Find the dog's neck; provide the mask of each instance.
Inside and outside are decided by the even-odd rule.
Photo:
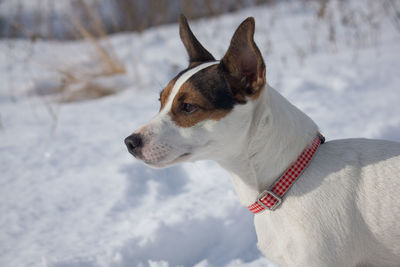
[[[250,101],[245,106],[250,105],[251,109],[247,133],[241,144],[242,147],[237,154],[225,158],[216,160],[220,165],[231,173],[231,179],[242,204],[247,206],[254,203],[258,194],[264,190],[269,189],[274,182],[297,158],[306,146],[311,143],[318,130],[317,125],[305,114],[290,103],[270,86],[266,85],[263,92],[257,100]]]

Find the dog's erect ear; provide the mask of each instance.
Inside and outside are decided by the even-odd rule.
[[[233,36],[228,50],[221,61],[221,65],[227,74],[228,81],[236,98],[240,102],[245,102],[246,96],[253,96],[257,97],[264,87],[266,82],[265,77],[265,65],[261,54],[253,39],[255,28],[255,22],[253,17],[249,17],[240,24]]]
[[[203,47],[194,35],[191,30],[188,24],[186,17],[182,14],[179,17],[179,31],[180,37],[188,53],[190,63],[197,62],[202,62],[211,61],[215,60],[213,56]]]

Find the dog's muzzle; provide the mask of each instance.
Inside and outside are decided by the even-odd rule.
[[[136,157],[139,155],[140,155],[142,147],[143,147],[143,138],[141,134],[137,134],[135,133],[125,138],[125,140],[124,141],[126,145],[129,152],[130,153],[134,156]]]

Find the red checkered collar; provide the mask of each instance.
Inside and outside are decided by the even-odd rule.
[[[266,209],[270,210],[274,210],[282,203],[282,198],[287,191],[300,175],[307,166],[311,160],[320,144],[324,143],[325,139],[322,135],[318,133],[311,144],[305,148],[294,164],[278,179],[275,182],[270,190],[266,190],[259,194],[257,198],[256,202],[249,206],[248,207],[249,210],[256,214]]]

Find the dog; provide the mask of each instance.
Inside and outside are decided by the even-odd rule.
[[[185,17],[181,15],[179,19],[180,36],[189,56],[189,66],[172,79],[160,94],[161,107],[159,113],[150,121],[124,140],[130,153],[152,167],[160,168],[186,161],[214,160],[231,174],[231,180],[242,204],[257,214],[254,218],[259,248],[264,255],[279,266],[319,267],[324,266],[400,266],[400,144],[384,140],[350,139],[329,141],[325,143],[315,122],[292,104],[266,83],[265,64],[260,51],[254,41],[255,22],[252,16],[243,21],[234,33],[227,52],[219,62],[201,45],[192,32]],[[284,192],[275,191],[278,183],[284,187]]]

